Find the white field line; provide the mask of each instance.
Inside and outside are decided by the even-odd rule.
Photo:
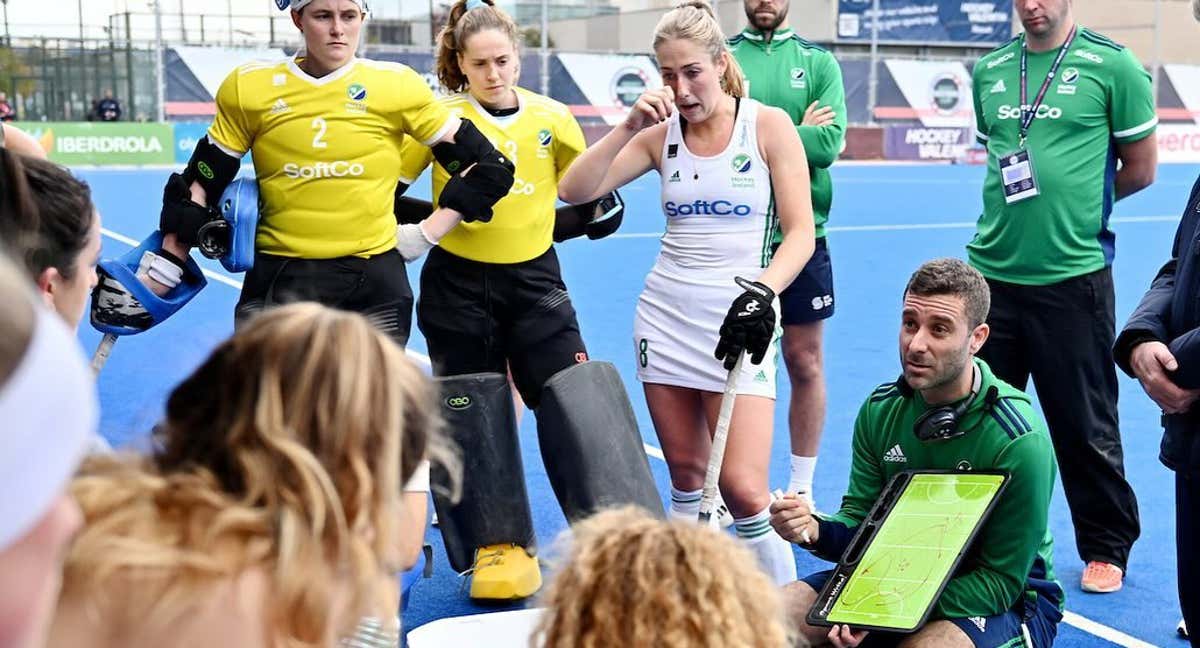
[[[968,229],[976,227],[976,221],[959,221],[942,223],[914,223],[884,224],[849,226],[834,226],[826,227],[826,231],[830,233],[839,232],[865,232],[888,231],[930,230],[953,229]],[[1176,215],[1116,217],[1110,219],[1110,223],[1117,224],[1128,223],[1167,222],[1177,222],[1180,217]],[[610,239],[626,239],[661,238],[665,232],[639,232],[637,233],[616,233],[609,236]]]

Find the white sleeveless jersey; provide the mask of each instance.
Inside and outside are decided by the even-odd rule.
[[[712,157],[692,155],[684,142],[678,111],[671,115],[661,157],[661,207],[668,220],[657,265],[671,274],[719,274],[728,277],[737,272],[765,268],[770,261],[771,245],[778,221],[774,206],[770,174],[759,152],[756,127],[759,102],[743,97],[736,117],[732,136],[724,151]]]
[[[720,393],[729,374],[713,356],[720,327],[729,308],[742,291],[733,279],[738,276],[756,280],[770,261],[770,246],[778,224],[773,205],[770,177],[757,148],[756,121],[759,103],[743,98],[727,148],[714,157],[697,157],[685,148],[677,112],[671,116],[662,154],[662,208],[668,220],[658,257],[639,298],[634,325],[634,343],[639,379],[646,383],[669,385]],[[763,364],[744,363],[737,393],[775,398],[777,341],[773,340]]]

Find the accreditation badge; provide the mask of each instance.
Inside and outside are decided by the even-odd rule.
[[[999,156],[998,160],[1006,202],[1008,204],[1013,204],[1039,195],[1033,163],[1029,151],[1025,149],[1021,149],[1014,152]]]

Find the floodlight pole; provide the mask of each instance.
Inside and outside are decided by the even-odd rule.
[[[438,42],[438,34],[437,27],[435,24],[435,7],[434,0],[429,0],[429,18],[431,47],[433,47],[435,52]]]
[[[881,14],[879,0],[872,0],[872,20],[870,48],[870,64],[868,88],[868,121],[870,125],[875,125],[875,111],[877,103],[878,77],[878,56],[879,24]]]
[[[541,18],[540,41],[540,86],[541,94],[545,96],[549,96],[549,76],[548,27],[548,0],[541,0]]]
[[[8,0],[0,0],[3,5],[3,13],[5,36],[5,44],[11,47],[11,37],[9,29],[9,22],[7,8]]]
[[[1157,104],[1160,79],[1160,72],[1162,64],[1161,43],[1161,4],[1160,0],[1154,0],[1154,46],[1152,78],[1153,86],[1153,95],[1155,103]]]
[[[156,108],[157,122],[165,122],[164,66],[162,14],[161,0],[154,0],[153,4],[155,17],[155,50]],[[134,97],[130,97],[130,102],[134,101]]]

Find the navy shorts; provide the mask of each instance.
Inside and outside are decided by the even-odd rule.
[[[810,323],[826,319],[834,315],[834,287],[831,261],[825,236],[816,239],[814,251],[809,261],[791,284],[779,296],[781,304],[781,322],[784,326]]]
[[[1010,610],[994,616],[947,619],[966,633],[976,648],[1050,648],[1054,642],[1062,613],[1055,602],[1045,596],[1039,595],[1035,604],[1020,602]],[[859,648],[893,648],[909,635],[877,631],[871,631]],[[811,574],[801,580],[819,592],[834,571],[830,570]]]

